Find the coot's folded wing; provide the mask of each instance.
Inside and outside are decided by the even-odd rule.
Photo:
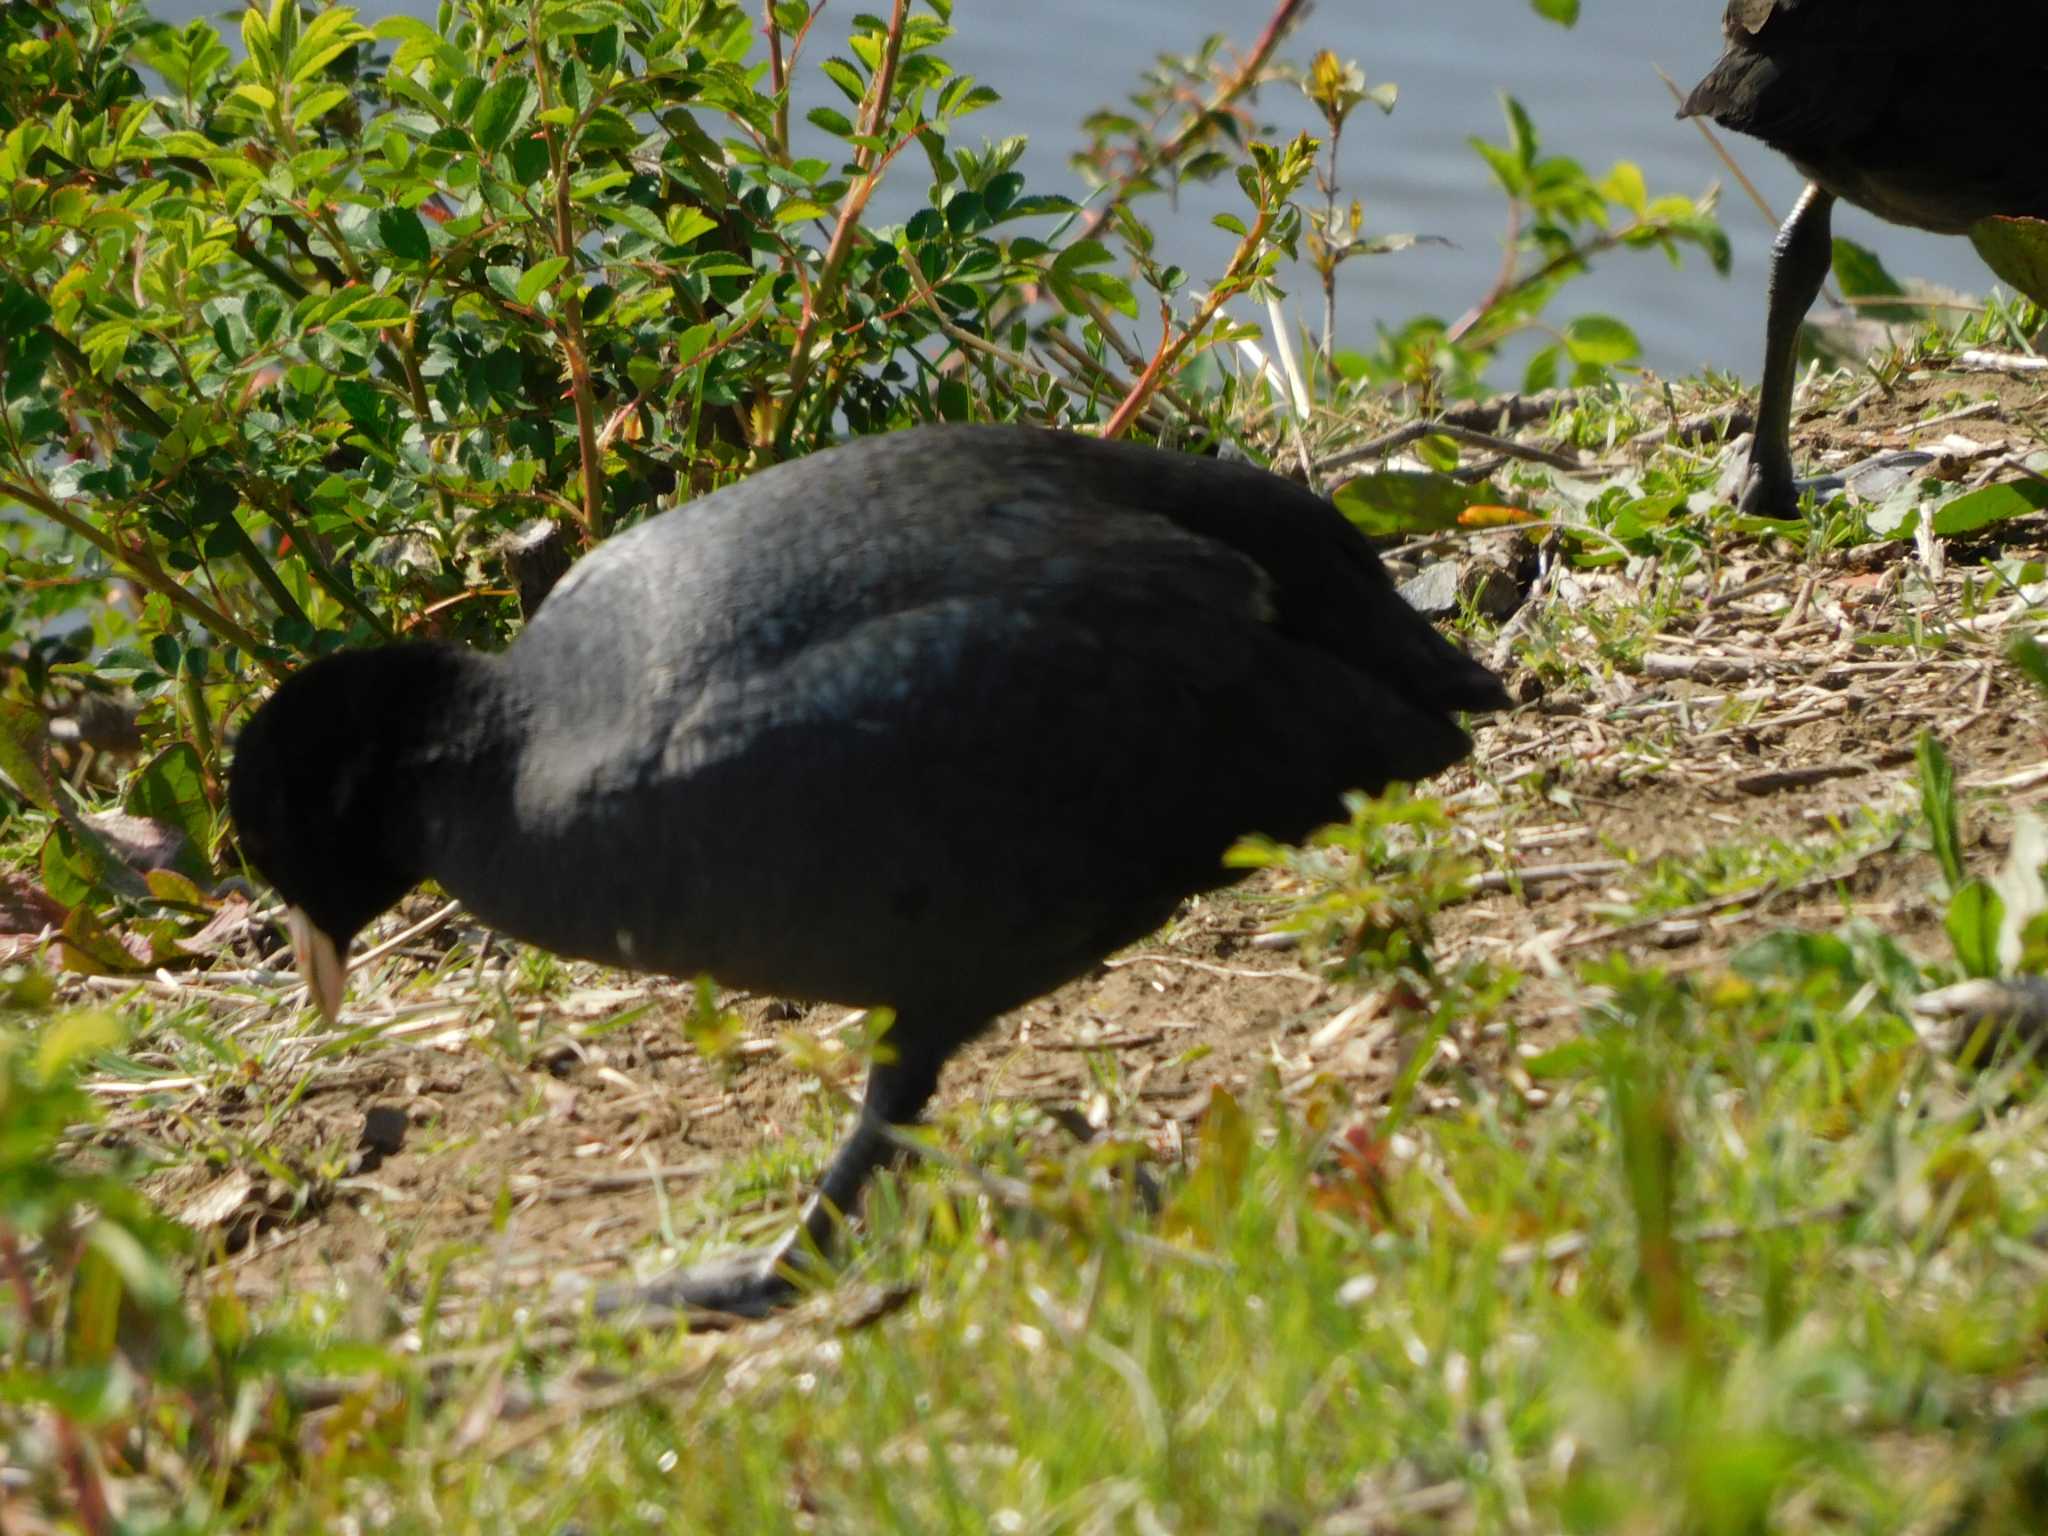
[[[1248,831],[1293,838],[1341,812],[1341,792],[1434,773],[1468,750],[1410,649],[1356,665],[1285,622],[1284,586],[1238,549],[1146,513],[1036,504],[1023,481],[1010,498],[982,515],[1001,524],[979,547],[980,587],[849,613],[745,667],[723,667],[656,689],[619,690],[634,703],[606,717],[602,678],[549,667],[526,674],[517,693],[539,703],[517,793],[522,856],[548,864],[546,878],[495,882],[486,869],[442,878],[511,932],[532,927],[528,913],[490,910],[480,893],[501,884],[514,894],[607,887],[605,930],[553,938],[554,947],[606,957],[621,932],[634,962],[802,994],[905,1003],[907,989],[961,1012],[992,1011],[1045,989],[1164,918],[1185,892],[1222,881],[1222,852]],[[1040,535],[1063,518],[1075,524],[1050,555]],[[584,650],[577,665],[602,671],[625,665]]]

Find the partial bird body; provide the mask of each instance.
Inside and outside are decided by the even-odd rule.
[[[1771,145],[1828,193],[1891,222],[1956,235],[1995,215],[2048,217],[2048,159],[2035,150],[2041,104],[2048,96],[2048,9],[2033,0],[1956,0],[1935,10],[1917,0],[1731,0],[1724,23],[1728,49],[1686,100],[1682,115],[1700,115]]]
[[[1724,19],[1727,49],[1680,109],[1761,140],[1788,157],[1812,185],[1781,230],[1776,243],[1762,391],[1744,510],[1781,517],[1796,513],[1798,494],[1790,460],[1789,419],[1799,325],[1825,280],[1832,259],[1831,206],[1839,198],[1893,223],[1959,235],[1993,216],[2048,218],[2048,159],[2038,148],[2038,117],[2048,94],[2048,6],[2037,0],[1956,0],[1935,10],[1915,0],[1731,0]]]
[[[289,681],[248,726],[238,749],[232,807],[250,860],[339,945],[417,879],[432,876],[492,926],[564,954],[787,996],[894,1007],[896,1066],[870,1088],[871,1120],[914,1118],[947,1055],[999,1013],[1057,986],[1163,922],[1186,894],[1225,883],[1224,851],[1252,830],[1291,840],[1341,813],[1343,791],[1429,775],[1468,750],[1451,713],[1504,704],[1498,683],[1405,607],[1365,541],[1325,502],[1262,471],[1029,429],[926,428],[858,442],[771,470],[610,540],[573,570],[502,657],[419,646],[334,658]],[[870,1145],[849,1166],[830,1202],[841,1209],[880,1150]]]

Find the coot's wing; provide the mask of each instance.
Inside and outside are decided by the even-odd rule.
[[[511,882],[485,869],[443,872],[443,881],[507,930],[553,947],[790,994],[988,1013],[1043,991],[1162,920],[1180,895],[1221,880],[1220,857],[1235,837],[1254,830],[1292,838],[1341,811],[1341,791],[1434,772],[1468,748],[1407,652],[1371,668],[1338,657],[1284,623],[1278,583],[1241,551],[1151,515],[1027,498],[982,509],[1007,527],[976,544],[980,582],[820,628],[760,665],[699,675],[676,690],[607,681],[631,656],[521,643],[519,695],[533,701],[533,734],[517,793],[521,856],[546,868]],[[567,892],[604,887],[603,927],[581,932]],[[1370,629],[1397,595],[1353,603],[1352,621]],[[592,705],[608,694],[631,702],[609,717]],[[669,699],[666,719],[651,719],[647,699]],[[561,633],[622,633],[582,622]]]
[[[1210,545],[1233,551],[1263,573],[1273,622],[1283,634],[1365,671],[1418,706],[1439,710],[1490,710],[1508,703],[1498,679],[1442,637],[1399,598],[1385,570],[1363,537],[1329,503],[1292,483],[1248,464],[1169,453],[1144,446],[1022,429],[966,429],[992,482],[1008,487],[1006,495],[1048,510],[1059,506],[1073,515],[1045,518],[1049,535],[1065,543],[1084,537],[1086,524],[1115,525],[1160,519]],[[1061,489],[1075,484],[1088,488],[1078,500]]]

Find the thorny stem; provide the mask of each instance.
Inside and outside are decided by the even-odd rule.
[[[860,225],[861,217],[887,163],[871,143],[858,149],[856,162],[859,172],[843,200],[818,278],[807,296],[790,353],[788,392],[791,408],[783,414],[785,428],[795,421],[795,404],[812,369],[811,346],[821,312],[830,304]],[[889,109],[910,0],[895,0],[881,57],[862,111],[858,133],[871,140],[879,131]]]
[[[433,414],[418,357],[417,338],[419,312],[416,308],[399,331],[396,350],[401,361],[409,397],[421,431],[428,441],[430,461],[439,466],[442,458],[441,436],[435,432]],[[455,510],[445,487],[437,485],[437,502],[444,522],[452,522]]]
[[[331,565],[316,539],[298,520],[295,512],[290,510],[291,500],[289,492],[276,487],[274,496],[261,505],[261,510],[302,554],[315,581],[346,609],[367,624],[386,642],[395,638],[388,625],[362,598],[352,585]]]
[[[555,253],[567,263],[559,288],[561,322],[559,332],[570,377],[571,393],[577,428],[583,487],[582,523],[589,540],[603,537],[603,481],[592,383],[582,328],[570,179],[566,154],[555,126],[545,120],[552,104],[541,25],[539,0],[528,0],[529,38],[539,96],[541,127],[550,162],[553,185]]]
[[[1121,437],[1156,389],[1171,359],[1178,356],[1196,329],[1206,324],[1214,310],[1205,305],[1195,324],[1176,338],[1174,334],[1170,307],[1162,302],[1160,309],[1163,335],[1161,347],[1131,390],[1104,427],[1102,435],[1106,440]]]
[[[221,797],[221,781],[218,769],[215,739],[200,677],[194,669],[181,661],[179,668],[182,701],[193,745],[197,752],[202,766],[205,792],[209,801],[217,807]]]
[[[1129,344],[1098,299],[1082,291],[1078,296],[1106,344],[1116,352],[1135,377],[1142,375],[1148,365],[1143,354]],[[1204,413],[1198,409],[1170,383],[1162,379],[1155,393],[1171,405],[1189,422],[1201,420]],[[1067,341],[1069,355],[1084,358],[1088,356]],[[1119,388],[1127,387],[1116,381],[1104,370],[1099,370]],[[1065,337],[1055,330],[1047,334],[1065,341]]]
[[[1501,268],[1487,294],[1453,325],[1445,339],[1453,344],[1475,327],[1513,291],[1515,285],[1515,272],[1520,253],[1519,242],[1524,208],[1519,198],[1510,198],[1507,231],[1503,244],[1503,259]]]
[[[773,153],[778,161],[786,161],[789,141],[789,81],[782,48],[782,34],[773,14],[775,0],[762,0],[765,34],[768,42],[770,59],[770,89],[775,101]]]
[[[1324,298],[1324,316],[1322,350],[1328,383],[1333,393],[1342,381],[1335,360],[1336,278],[1342,255],[1333,240],[1338,218],[1338,179],[1337,172],[1343,116],[1333,111],[1329,119],[1328,164],[1327,178],[1321,178],[1326,201],[1323,235],[1326,251],[1320,274]]]
[[[1263,198],[1255,221],[1240,242],[1222,279],[1212,286],[1192,320],[1176,334],[1172,328],[1170,311],[1162,304],[1165,333],[1161,346],[1131,391],[1104,426],[1102,436],[1111,440],[1123,434],[1191,343],[1207,329],[1224,304],[1237,290],[1237,281],[1255,258],[1273,217]]]
[[[311,623],[293,594],[235,515],[230,507],[222,516],[220,525],[227,534],[236,552],[277,606],[280,613],[301,623]]]

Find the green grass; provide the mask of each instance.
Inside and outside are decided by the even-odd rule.
[[[773,1529],[800,1522],[840,1530],[1295,1530],[1430,1489],[1454,1527],[1690,1531],[1987,1529],[2043,1511],[2026,1447],[2045,1435],[2042,1122],[2029,1066],[1961,1078],[1921,1056],[1896,1009],[1912,965],[1875,937],[1764,946],[1727,975],[1697,984],[1613,965],[1590,976],[1585,1036],[1537,1064],[1548,1103],[1482,1092],[1460,1117],[1416,1122],[1392,1144],[1353,1134],[1340,1098],[1301,1111],[1217,1101],[1194,1165],[1155,1219],[1082,1160],[1040,1169],[1030,1202],[990,1205],[972,1185],[927,1172],[879,1202],[867,1277],[918,1285],[910,1306],[882,1324],[825,1341],[799,1333],[786,1348],[563,1425],[501,1458],[449,1440],[464,1415],[452,1405],[354,1460],[351,1479],[295,1488],[296,1520],[338,1514],[368,1486],[387,1491],[397,1529]],[[589,1334],[600,1358],[622,1341]]]
[[[208,1316],[153,1385],[91,1353],[96,1270],[81,1265],[69,1296],[68,1381],[80,1421],[102,1420],[109,1479],[129,1500],[129,1529],[1049,1531],[1567,1530],[1694,1533],[2028,1531],[2048,1516],[2048,1149],[2039,1071],[2021,1056],[1966,1073],[1923,1052],[1903,1016],[1920,968],[1874,932],[1759,941],[1725,968],[1679,977],[1609,959],[1578,975],[1579,1029],[1509,1073],[1456,1067],[1464,1109],[1369,1131],[1340,1084],[1212,1102],[1189,1165],[1149,1212],[1124,1173],[1142,1149],[1116,1133],[1081,1151],[1027,1153],[1003,1115],[941,1126],[937,1141],[960,1151],[878,1190],[863,1255],[837,1291],[852,1306],[871,1283],[914,1287],[902,1309],[862,1327],[788,1321],[719,1339],[580,1322],[552,1336],[507,1297],[466,1312],[427,1306],[424,1358],[365,1346],[360,1296],[308,1291],[259,1321],[202,1281]],[[778,1186],[793,1170],[780,1152],[728,1168],[703,1208]],[[59,1508],[60,1469],[16,1454]],[[804,1127],[814,1156],[831,1132],[822,1113]],[[0,1338],[12,1360],[37,1344]]]

